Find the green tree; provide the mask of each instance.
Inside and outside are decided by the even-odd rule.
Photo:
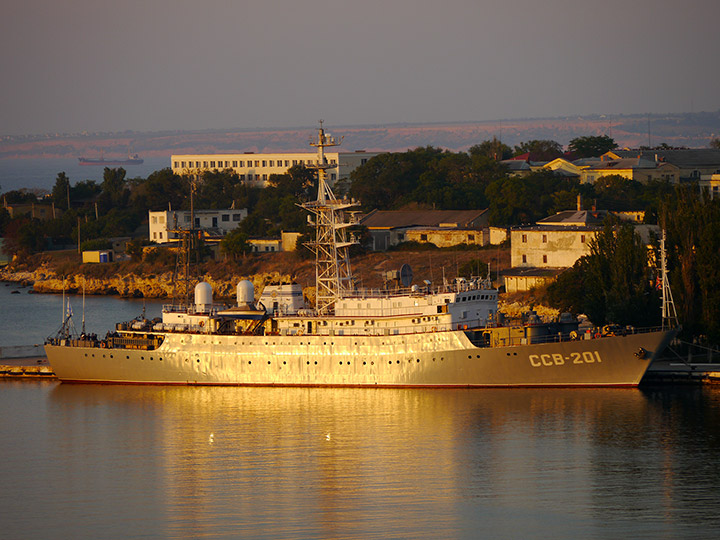
[[[715,138],[711,140],[709,144],[709,147],[715,149],[720,149],[720,138]]]
[[[105,167],[103,176],[102,191],[106,208],[120,206],[124,206],[127,184],[125,179],[126,173],[125,169],[121,168],[111,168]]]
[[[248,240],[248,235],[239,229],[235,229],[227,234],[220,243],[220,249],[223,254],[236,258],[239,256],[243,256],[251,250],[251,246]]]
[[[610,137],[605,134],[600,136],[584,136],[575,138],[570,141],[568,147],[578,158],[593,157],[598,157],[605,153],[618,147],[617,143]]]
[[[667,231],[668,256],[674,297],[678,305],[679,316],[684,330],[692,336],[705,336],[714,344],[720,343],[720,260],[720,200],[709,200],[699,194],[696,187],[690,186],[676,187],[675,195],[666,198],[661,211],[661,220]]]
[[[487,157],[497,161],[508,159],[513,156],[512,149],[495,137],[493,139],[484,141],[481,143],[470,147],[468,151],[471,157],[478,155]]]
[[[550,140],[531,140],[526,142],[522,142],[518,145],[515,146],[514,152],[516,156],[528,153],[530,154],[530,160],[535,161],[550,161],[563,155],[563,147],[558,142]]]
[[[614,225],[609,221],[590,243],[590,254],[579,259],[573,267],[562,274],[557,281],[548,287],[548,298],[553,305],[560,309],[584,313],[598,326],[612,323],[623,325],[654,326],[660,321],[660,305],[658,291],[653,287],[652,270],[648,264],[647,248],[630,224]]]
[[[57,208],[68,210],[68,203],[70,196],[70,182],[65,172],[60,172],[57,176],[55,184],[53,188],[51,198]]]

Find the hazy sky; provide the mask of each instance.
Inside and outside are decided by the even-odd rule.
[[[361,0],[113,0],[7,0],[0,21],[0,135],[59,132],[312,126],[322,117],[329,125],[461,121],[592,114],[688,112],[720,110],[720,2],[716,0]]]

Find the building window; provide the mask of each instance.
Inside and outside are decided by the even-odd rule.
[[[230,215],[228,214],[222,214],[221,218],[223,222],[229,222],[230,219]]]
[[[420,236],[420,240],[423,241],[427,241],[428,239],[427,234],[421,234]]]
[[[165,216],[161,215],[160,217],[159,215],[159,221],[157,221],[161,224],[164,224],[165,222]]]
[[[335,173],[331,173],[331,180],[334,181],[336,180],[336,175]]]
[[[527,243],[527,236],[526,234],[522,234],[522,241],[523,243]]]
[[[527,257],[524,253],[522,256],[522,263],[527,263]]]
[[[361,161],[361,165],[363,165],[367,163],[367,158],[362,158]]]
[[[260,161],[259,160],[255,160],[254,162],[254,166],[257,167],[261,166],[260,165]]]
[[[244,174],[240,174],[239,177],[241,181],[245,181],[245,176]]]
[[[263,174],[262,176],[262,180],[265,181],[267,181],[267,174]]]
[[[331,159],[330,162],[331,165],[335,165],[337,164],[336,159]]]
[[[474,242],[475,240],[475,236],[472,234],[468,234],[468,242]]]
[[[203,161],[203,168],[207,168],[208,167],[208,163],[207,161]]]
[[[179,168],[179,162],[175,161],[174,164],[174,168]]]
[[[289,162],[289,160],[285,160],[284,165],[285,167],[289,167],[290,160]]]
[[[232,216],[233,222],[237,222],[241,221],[242,216],[240,215],[242,214],[233,214],[233,218]]]
[[[157,223],[157,216],[152,216],[152,223],[155,224]]]
[[[215,168],[216,166],[216,162],[214,161],[210,161],[210,168]]]
[[[404,235],[403,233],[399,233],[397,237],[398,237],[398,241],[402,242],[403,240],[404,242]]]
[[[238,162],[237,160],[233,160],[233,165],[231,166],[236,167],[238,166]]]
[[[245,166],[244,161],[239,161],[239,165],[237,166],[242,167],[244,167]]]
[[[547,264],[547,255],[543,255],[543,263],[546,264]]]
[[[163,237],[163,232],[159,232],[159,239],[162,239]]]
[[[544,234],[542,236],[542,241],[543,243],[547,243],[547,236],[548,235]]]
[[[293,167],[294,166],[298,164],[298,161],[296,160],[292,160]]]
[[[157,239],[157,232],[153,232],[153,240]]]
[[[181,168],[185,168],[186,164],[183,160],[181,163]]]
[[[267,166],[267,162],[266,160],[262,160],[262,167],[266,167]]]
[[[274,160],[269,160],[269,167],[274,167],[274,162],[275,164]]]
[[[580,239],[581,243],[585,243],[585,241],[586,239],[584,234],[580,236]]]
[[[184,221],[187,223],[188,222],[190,222],[190,215],[188,214],[187,213],[184,217]]]

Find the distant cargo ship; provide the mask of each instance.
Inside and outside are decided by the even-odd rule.
[[[144,160],[137,155],[139,154],[135,154],[125,159],[107,159],[103,158],[95,159],[83,157],[79,157],[79,164],[86,166],[113,166],[136,165],[144,164]]]

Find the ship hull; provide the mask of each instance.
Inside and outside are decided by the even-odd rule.
[[[669,330],[585,340],[490,348],[474,346],[463,331],[434,333],[387,336],[232,336],[166,333],[161,346],[155,350],[116,349],[46,345],[48,359],[59,379],[64,382],[200,385],[408,387],[513,387],[536,386],[638,386],[651,361],[666,347],[674,333]]]

